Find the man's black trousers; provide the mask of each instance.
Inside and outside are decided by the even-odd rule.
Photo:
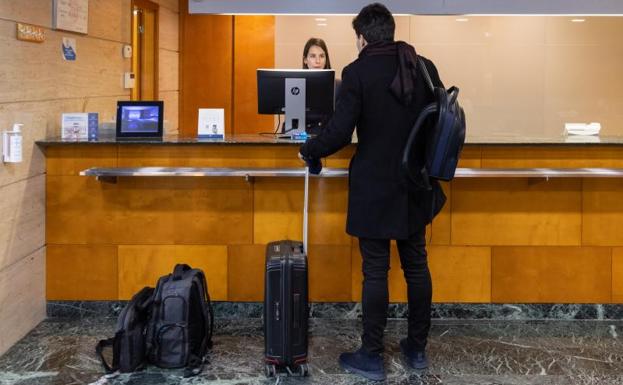
[[[363,262],[362,268],[364,277],[362,298],[363,326],[362,344],[365,350],[371,353],[383,353],[383,336],[386,325],[389,299],[388,288],[388,273],[390,265],[390,239],[383,239],[358,238]],[[401,264],[407,284],[408,308],[408,335],[409,345],[418,350],[424,350],[430,327],[432,288],[431,278],[427,262],[425,228],[423,230],[412,235],[409,239],[396,241],[400,257]]]

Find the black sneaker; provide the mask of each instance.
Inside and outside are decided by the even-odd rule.
[[[424,350],[420,351],[414,349],[410,347],[407,338],[400,340],[400,349],[402,353],[404,359],[409,366],[414,369],[419,370],[423,370],[428,368],[428,361]]]
[[[376,381],[383,381],[386,377],[383,363],[383,359],[381,355],[377,353],[368,353],[361,348],[354,353],[342,353],[339,358],[339,364],[347,372],[358,374],[368,379]]]

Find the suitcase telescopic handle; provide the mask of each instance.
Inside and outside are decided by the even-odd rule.
[[[305,169],[304,192],[304,200],[303,223],[303,252],[307,254],[308,236],[308,211],[309,189],[309,167],[306,166]]]

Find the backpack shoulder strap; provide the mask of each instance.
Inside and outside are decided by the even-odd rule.
[[[435,87],[434,86],[431,79],[423,59],[421,56],[416,57],[418,58],[418,66],[426,81],[431,91],[434,94]]]
[[[207,350],[212,347],[212,339],[214,324],[214,314],[209,293],[208,289],[207,282],[205,275],[201,270],[198,270],[198,274],[199,280],[201,286],[200,290],[202,291],[201,295],[202,299],[206,302],[202,307],[204,310],[204,317],[208,316],[207,317],[206,321],[206,333],[207,337],[202,345],[201,349],[201,353],[205,354]]]
[[[118,343],[115,343],[116,337],[115,337],[103,340],[100,340],[96,346],[96,354],[105,370],[106,374],[111,374],[119,369],[118,362],[118,357],[119,353],[118,348]],[[108,347],[113,347],[113,363],[108,363],[105,358],[103,354],[103,350]]]

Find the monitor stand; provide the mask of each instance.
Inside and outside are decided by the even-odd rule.
[[[291,139],[304,138],[306,135],[305,126],[306,116],[305,118],[306,108],[306,80],[303,78],[286,78],[284,91],[285,95],[285,121],[283,134],[289,135]]]

